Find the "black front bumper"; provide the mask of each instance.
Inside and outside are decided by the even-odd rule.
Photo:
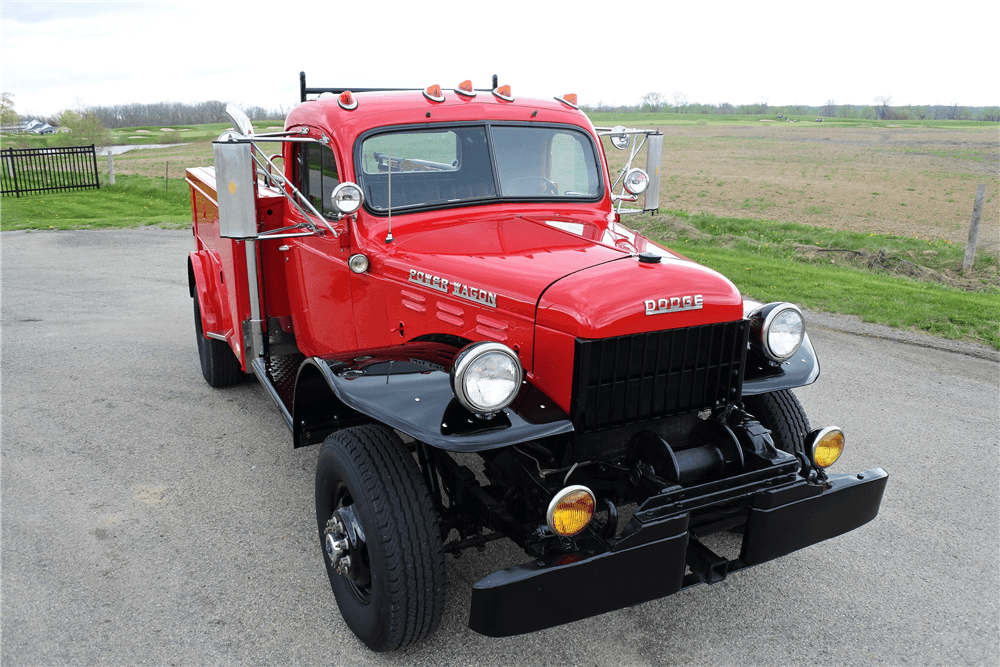
[[[824,484],[810,484],[801,480],[754,492],[746,498],[746,522],[740,556],[732,561],[716,555],[700,542],[690,528],[692,501],[676,502],[676,496],[649,499],[638,511],[624,533],[610,544],[593,536],[578,538],[577,552],[549,554],[537,560],[491,574],[474,584],[469,627],[482,634],[500,637],[536,631],[667,596],[694,585],[721,581],[727,574],[770,560],[855,529],[876,517],[889,475],[878,467],[860,474],[831,475]]]

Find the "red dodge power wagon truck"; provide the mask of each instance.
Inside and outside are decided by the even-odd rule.
[[[570,95],[547,100],[516,98],[507,85],[404,91],[308,88],[300,74],[301,99],[279,132],[258,135],[238,107],[228,109],[234,127],[214,143],[214,167],[188,169],[196,243],[187,267],[201,367],[208,384],[222,388],[254,375],[283,416],[295,447],[320,444],[314,494],[320,550],[340,612],[355,634],[374,650],[398,649],[425,638],[440,622],[445,594],[445,557],[499,539],[513,540],[526,554],[523,564],[499,569],[473,585],[468,627],[492,637],[532,632],[673,594],[853,530],[876,517],[888,477],[880,468],[849,474],[828,473],[845,444],[838,427],[812,428],[791,389],[815,382],[820,368],[799,309],[790,303],[750,303],[726,278],[624,227],[624,213],[657,210],[663,135],[653,129],[595,128]],[[742,546],[723,556],[706,546],[705,536],[725,531]],[[601,137],[628,156],[624,170],[611,174]],[[646,170],[632,166],[645,153]]]

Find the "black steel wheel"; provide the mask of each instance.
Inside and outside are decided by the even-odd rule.
[[[225,341],[207,338],[204,333],[198,299],[194,297],[194,316],[199,356],[203,375],[210,386],[217,388],[230,386],[241,381],[244,375],[239,360]]]
[[[745,409],[771,431],[772,438],[776,447],[781,450],[793,454],[802,461],[804,471],[811,469],[810,459],[805,449],[805,439],[810,431],[810,425],[806,414],[799,401],[790,390],[780,390],[774,392],[744,397],[743,401]]]
[[[438,627],[444,606],[445,563],[436,510],[416,463],[395,432],[381,425],[366,425],[332,433],[324,442],[319,453],[316,478],[316,506],[319,537],[331,586],[345,623],[374,651],[390,651],[414,644],[431,634]]]

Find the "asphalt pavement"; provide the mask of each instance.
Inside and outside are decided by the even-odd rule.
[[[189,231],[142,230],[6,233],[1,236],[0,551],[0,661],[4,665],[674,665],[997,665],[1000,659],[1000,358],[989,348],[869,328],[849,318],[807,314],[823,373],[816,384],[796,391],[814,426],[836,424],[847,433],[847,450],[833,471],[844,472],[880,467],[890,472],[880,517],[854,532],[678,595],[537,633],[500,640],[477,635],[466,627],[471,584],[497,568],[527,559],[504,542],[448,560],[447,610],[438,633],[416,647],[389,656],[370,653],[345,627],[331,595],[315,532],[313,489],[316,448],[293,449],[281,417],[259,384],[249,382],[221,391],[206,386],[199,369],[184,257],[193,244]]]

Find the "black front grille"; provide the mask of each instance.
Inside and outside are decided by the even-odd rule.
[[[579,434],[614,428],[739,401],[744,370],[749,329],[744,321],[740,321],[645,333],[598,340],[576,340],[571,418]]]

